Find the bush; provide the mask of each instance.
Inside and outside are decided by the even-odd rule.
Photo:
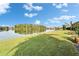
[[[76,33],[74,31],[70,31],[66,34],[70,35],[74,35]]]
[[[79,27],[77,27],[75,31],[78,36],[79,36]]]
[[[66,30],[66,25],[63,25],[63,30]]]

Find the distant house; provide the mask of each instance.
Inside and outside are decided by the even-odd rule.
[[[45,29],[50,30],[54,30],[56,28],[52,27],[48,27]]]
[[[61,27],[55,27],[55,30],[61,30],[63,28]]]
[[[79,27],[79,21],[72,24],[72,25],[74,28]]]
[[[46,27],[46,32],[53,31],[55,30],[55,27]]]

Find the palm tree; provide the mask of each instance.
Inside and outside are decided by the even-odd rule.
[[[71,24],[70,30],[73,30],[73,25],[71,20],[70,22],[70,26]]]

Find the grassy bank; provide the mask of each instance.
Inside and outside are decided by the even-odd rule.
[[[43,34],[40,34],[36,36],[31,36],[19,38],[5,41],[0,41],[0,48],[1,46],[0,51],[0,55],[11,55],[20,56],[33,55],[33,56],[36,55],[34,56],[39,55],[44,56],[42,55],[46,56],[45,55],[49,56],[50,54],[50,56],[53,55],[78,55],[78,51],[77,50],[74,46],[73,42],[69,40],[70,38],[70,36],[68,34],[69,31],[63,31],[59,30],[61,31],[47,32]]]
[[[66,56],[69,55],[67,56],[72,55],[70,56],[74,55],[77,55],[78,53],[76,52],[78,52],[72,43],[65,40],[60,40],[58,39],[45,34],[42,34],[44,35],[40,35],[35,37],[30,38],[29,40],[22,43],[17,46],[18,49],[16,51],[14,55],[21,56],[30,56],[28,55],[33,56],[57,56],[62,55],[60,56],[64,55]]]
[[[25,41],[24,40],[24,38],[17,38],[19,39],[14,39],[4,40],[0,40],[0,56],[4,55],[8,55],[7,52],[17,45],[21,42]]]
[[[14,39],[16,38],[12,39],[14,38],[10,39],[12,38],[8,39],[4,40],[6,39],[2,40],[0,40],[0,56],[4,56],[9,55],[10,56],[14,54],[16,50],[15,48],[14,51],[13,50],[10,54],[9,51],[21,43],[25,41],[30,40],[28,39],[37,35],[40,35],[38,34],[30,34],[23,37],[21,37]]]

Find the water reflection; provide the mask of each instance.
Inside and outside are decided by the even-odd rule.
[[[23,36],[26,36],[24,34],[14,33],[16,32],[12,30],[8,30],[6,31],[0,31],[0,40],[3,39],[11,39]]]
[[[13,38],[11,39],[18,37],[24,36],[30,34],[36,33],[43,32],[46,30],[46,27],[41,25],[37,25],[29,24],[18,24],[13,27],[8,27],[6,26],[0,27],[0,39],[10,39]]]

